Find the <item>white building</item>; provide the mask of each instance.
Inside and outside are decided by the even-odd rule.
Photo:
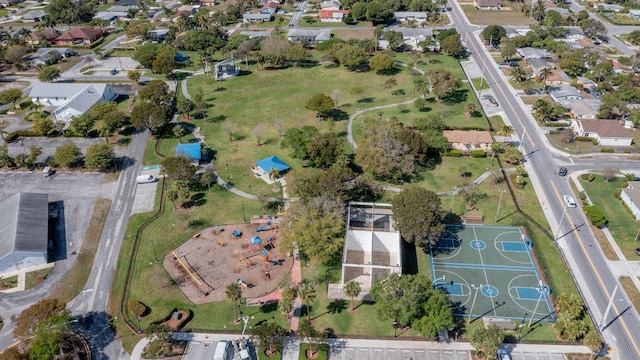
[[[362,289],[360,298],[369,299],[369,290],[375,281],[386,277],[392,273],[402,274],[401,244],[400,233],[396,228],[392,216],[392,208],[391,204],[352,202],[349,205],[347,220],[347,230],[343,254],[341,284],[330,284],[332,296],[341,297],[342,286],[349,281],[357,281]]]
[[[578,136],[585,137],[589,137],[597,139],[599,145],[616,147],[623,146],[630,146],[633,142],[633,137],[629,130],[624,127],[624,123],[616,120],[596,120],[580,119],[578,120],[573,120],[571,125],[574,131]]]
[[[427,21],[427,13],[425,12],[394,12],[394,16],[397,21],[400,22],[405,22],[414,21],[418,23],[422,23]]]
[[[628,184],[629,184],[628,188],[623,188],[621,192],[621,198],[624,203],[631,209],[633,215],[636,220],[640,220],[640,181],[629,181]]]
[[[35,83],[29,95],[33,102],[49,108],[57,121],[64,122],[68,124],[73,117],[80,116],[95,104],[100,102],[111,101],[117,97],[111,85],[105,84],[61,83]]]
[[[48,194],[18,193],[0,203],[0,276],[27,269],[47,264],[48,226]]]

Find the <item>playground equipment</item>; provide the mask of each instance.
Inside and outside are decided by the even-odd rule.
[[[242,234],[242,232],[235,230],[232,233],[232,237],[235,238],[239,238]]]
[[[276,265],[282,265],[283,263],[282,261],[268,260],[271,264]]]
[[[247,282],[241,279],[242,278],[237,278],[237,280],[236,280],[238,284],[244,287],[248,287],[248,286]]]
[[[261,226],[256,229],[256,231],[257,233],[265,230],[269,230],[267,228],[271,226],[271,221],[268,221],[268,222]]]

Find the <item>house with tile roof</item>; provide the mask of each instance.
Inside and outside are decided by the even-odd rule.
[[[598,144],[604,146],[630,146],[633,142],[633,136],[628,129],[624,128],[624,123],[617,120],[586,120],[578,119],[572,121],[572,129],[578,136],[594,138],[598,140]]]
[[[103,30],[98,28],[90,27],[82,27],[78,28],[73,28],[59,36],[53,41],[57,45],[89,45],[103,36]]]
[[[448,140],[450,148],[459,150],[466,153],[476,150],[483,150],[487,152],[491,151],[491,147],[494,141],[491,136],[490,132],[473,130],[468,131],[460,130],[444,130],[443,133],[444,137]]]
[[[348,10],[327,10],[323,9],[318,12],[318,17],[320,18],[321,22],[342,22],[349,12]]]
[[[480,10],[499,10],[501,6],[501,1],[499,0],[474,0],[474,6]]]

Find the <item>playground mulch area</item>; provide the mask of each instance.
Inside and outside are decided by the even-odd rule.
[[[532,243],[520,228],[470,225],[448,226],[440,239],[431,249],[431,262],[433,281],[435,286],[445,291],[455,307],[454,311],[456,315],[473,319],[484,318],[499,318],[517,320],[556,321],[550,297],[550,289],[545,284],[531,250]]]
[[[241,283],[243,298],[251,299],[265,296],[277,290],[280,279],[290,272],[293,265],[293,258],[279,250],[278,243],[280,236],[277,223],[266,227],[265,231],[255,232],[262,224],[235,224],[206,228],[197,233],[193,237],[164,256],[163,266],[186,297],[195,304],[203,304],[225,300],[224,292],[227,285],[236,282]],[[250,240],[258,235],[263,242],[253,245]],[[231,234],[237,230],[243,234],[237,238]]]

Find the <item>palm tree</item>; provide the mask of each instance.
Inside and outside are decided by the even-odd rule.
[[[539,77],[538,75],[539,80],[544,81],[544,89],[546,92],[547,86],[547,79],[553,74],[553,70],[551,68],[545,67],[540,72]]]
[[[287,318],[288,321],[290,316],[290,314],[293,309],[294,302],[292,298],[287,297],[283,297],[279,302],[278,304],[279,308],[282,313],[286,314]]]
[[[527,78],[527,74],[524,69],[520,67],[516,67],[511,70],[510,75],[515,81],[519,83],[525,81]]]
[[[550,102],[544,99],[538,99],[533,105],[532,109],[535,114],[535,116],[539,121],[544,123],[550,121],[554,120],[557,116],[555,108]]]
[[[280,173],[277,169],[273,168],[272,167],[269,173],[269,178],[273,180],[274,180],[280,177]]]
[[[310,322],[311,318],[310,313],[311,307],[310,309],[310,304],[315,300],[316,296],[315,290],[312,283],[309,279],[304,279],[298,291],[298,294],[305,305],[307,309],[308,319]]]
[[[476,107],[476,105],[472,103],[469,103],[465,104],[466,117],[470,119],[477,110]]]
[[[546,7],[545,7],[543,2],[542,1],[538,1],[531,9],[531,17],[534,19],[539,22],[543,20],[545,18],[546,12]]]
[[[509,137],[514,134],[515,131],[513,127],[512,126],[508,126],[504,125],[497,133],[497,135],[505,137]]]
[[[240,299],[241,299],[242,295],[242,291],[239,284],[237,283],[232,283],[228,285],[227,286],[225,290],[224,295],[226,299],[234,304],[234,319],[237,319],[237,304]]]
[[[354,309],[354,298],[358,296],[361,292],[361,288],[359,283],[353,280],[344,284],[344,289],[345,295],[346,295],[351,298],[351,311],[355,310]]]

